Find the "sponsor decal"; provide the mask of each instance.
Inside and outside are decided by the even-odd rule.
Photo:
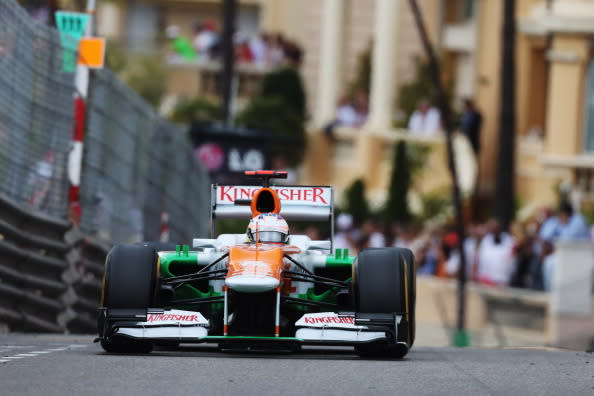
[[[208,322],[203,315],[198,312],[175,310],[168,310],[163,313],[157,314],[148,314],[146,322],[138,322],[137,325],[142,326],[157,326],[176,325],[174,326],[183,325],[201,325],[207,326]]]
[[[279,186],[275,187],[271,187],[278,195],[280,200],[285,204],[298,203],[302,204],[307,203],[325,206],[329,206],[331,199],[331,188],[325,187],[288,187]],[[252,199],[255,193],[261,187],[255,186],[222,186],[217,186],[216,200],[218,204],[233,204],[237,200],[248,200]]]
[[[339,315],[333,312],[323,312],[319,313],[305,314],[296,322],[296,326],[301,327],[305,327],[326,328],[324,327],[357,330],[367,329],[366,326],[355,325],[355,320],[354,316]]]
[[[147,318],[148,323],[152,322],[169,321],[173,321],[194,322],[199,323],[201,322],[198,315],[186,315],[164,314],[150,314]]]
[[[305,324],[312,324],[323,323],[327,324],[332,323],[345,324],[349,324],[354,325],[354,317],[347,317],[327,316],[322,317],[303,317]]]

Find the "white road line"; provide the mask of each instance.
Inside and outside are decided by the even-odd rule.
[[[73,344],[66,346],[53,348],[49,348],[45,350],[37,350],[25,353],[20,353],[13,356],[0,356],[0,363],[7,363],[18,359],[22,359],[28,357],[34,357],[38,356],[42,354],[49,354],[55,352],[65,351],[74,348],[85,348],[89,345]],[[40,346],[4,346],[0,353],[9,353],[10,349],[29,348],[37,348]],[[14,353],[15,351],[11,351]]]
[[[29,348],[35,348],[39,346],[31,345],[3,345],[2,348],[16,349]]]

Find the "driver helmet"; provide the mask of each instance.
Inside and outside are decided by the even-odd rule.
[[[278,214],[272,213],[263,213],[251,219],[247,231],[247,237],[250,242],[267,243],[288,243],[289,233],[288,223]]]

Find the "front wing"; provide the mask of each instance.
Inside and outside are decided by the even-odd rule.
[[[163,341],[173,341],[183,343],[258,343],[290,343],[306,345],[354,345],[374,342],[396,342],[398,325],[403,318],[399,315],[384,316],[372,315],[360,315],[353,313],[324,312],[304,314],[295,324],[296,331],[294,337],[256,336],[237,336],[209,335],[209,321],[199,312],[191,311],[155,309],[141,310],[101,309],[103,327],[100,331],[100,339],[108,339],[112,337],[125,337],[156,342]]]

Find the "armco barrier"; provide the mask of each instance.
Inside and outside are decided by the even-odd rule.
[[[64,299],[68,306],[64,314],[68,319],[68,331],[79,333],[94,333],[96,329],[96,317],[99,304],[105,258],[110,248],[110,245],[91,237],[84,235],[79,229],[75,228],[66,233],[66,240],[71,247],[67,260],[70,268],[63,274],[63,279],[68,288]]]
[[[104,243],[84,235],[76,228],[71,228],[70,223],[27,211],[0,195],[0,324],[4,324],[10,331],[92,333],[96,332],[96,313],[99,302],[104,261],[110,246]]]
[[[43,215],[27,211],[4,197],[0,196],[0,256],[0,321],[8,325],[9,329],[19,331],[43,331],[58,332],[66,330],[66,323],[60,320],[66,306],[61,299],[67,289],[62,280],[62,274],[69,267],[65,257],[70,247],[64,240],[64,234],[70,227],[70,223]]]

